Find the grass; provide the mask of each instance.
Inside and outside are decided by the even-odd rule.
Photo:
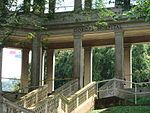
[[[150,104],[150,98],[140,97],[141,98],[137,98],[137,104]],[[128,101],[132,102],[136,101],[134,99],[129,99]]]
[[[94,110],[90,113],[150,113],[150,106],[115,106],[117,107],[112,107],[98,110]]]

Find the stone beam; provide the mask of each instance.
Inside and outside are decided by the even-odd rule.
[[[83,42],[83,47],[88,47],[97,46],[101,46],[114,45],[115,43],[115,39],[113,38],[109,39],[101,39],[89,40],[85,40],[81,41]],[[137,36],[135,37],[125,37],[124,39],[124,43],[133,43],[131,44],[138,43],[147,43],[149,42],[150,44],[150,36]],[[66,42],[62,43],[50,43],[48,44],[48,48],[56,49],[67,48],[73,48],[73,42]]]

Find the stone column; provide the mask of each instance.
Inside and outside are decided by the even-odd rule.
[[[124,73],[125,71],[124,79],[127,81],[132,82],[132,46],[130,45],[125,45],[124,48]],[[124,89],[125,88],[132,88],[132,83],[125,83]]]
[[[91,9],[92,7],[92,0],[85,0],[85,9]]]
[[[56,0],[49,0],[49,13],[52,14],[56,11],[55,10]]]
[[[48,84],[48,91],[50,94],[53,90],[54,92],[54,84],[55,70],[55,51],[52,49],[48,49],[47,52],[47,77],[46,84]]]
[[[1,79],[2,75],[2,61],[3,49],[4,48],[0,47],[0,113],[3,113],[3,109],[2,100],[3,102],[2,93],[2,77]],[[1,45],[0,44],[0,46],[1,46]]]
[[[76,11],[77,10],[81,10],[82,8],[82,0],[74,0],[74,10]]]
[[[45,71],[45,61],[46,51],[44,49],[42,57],[42,70],[41,83],[42,87],[44,85],[44,81]]]
[[[42,49],[41,36],[39,35],[35,35],[37,36],[33,37],[32,42],[32,59],[31,64],[32,62],[31,69],[31,88],[32,86],[31,90],[36,89],[36,87],[38,87],[40,83],[41,74],[42,72]]]
[[[29,82],[28,78],[29,72],[28,68],[29,70],[28,66],[29,68],[29,51],[31,50],[27,49],[22,49],[22,64],[21,77],[21,88],[23,93],[28,93],[28,88]]]
[[[83,52],[82,45],[82,41],[81,37],[82,39],[82,34],[78,32],[75,32],[74,35],[74,75],[73,73],[74,78],[77,78],[78,80],[79,85],[79,89],[83,87]]]
[[[31,0],[24,0],[24,5],[23,3],[24,7],[23,5],[24,11],[25,13],[29,13],[30,11],[30,5],[29,5],[31,2]]]
[[[115,70],[116,78],[123,79],[124,75],[124,34],[122,30],[117,30],[119,31],[115,31]]]
[[[90,83],[92,82],[92,51],[91,47],[88,47],[84,48],[84,86],[85,86]]]

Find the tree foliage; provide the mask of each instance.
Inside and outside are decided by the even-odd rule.
[[[93,80],[96,81],[113,78],[115,75],[115,49],[111,47],[107,47],[105,48],[95,48],[93,51]],[[138,82],[146,81],[150,80],[150,45],[146,44],[137,44],[139,45],[135,45],[131,48],[133,48],[132,53],[132,61],[133,81]],[[56,55],[56,78],[68,78],[72,77],[73,69],[73,53],[72,51],[68,51],[64,50],[62,51],[58,51]],[[60,84],[60,82],[58,82],[56,83]],[[63,82],[65,82],[64,80]]]
[[[72,78],[73,70],[73,51],[71,50],[59,50],[56,52],[55,67],[55,77],[56,79],[55,84],[55,88],[60,87],[60,86],[68,81]],[[60,80],[57,80],[58,79]]]
[[[150,0],[137,0],[137,2],[136,6],[133,7],[128,13],[129,17],[132,18],[141,19],[145,20],[145,21],[150,23]]]
[[[145,44],[142,44],[138,45],[134,45],[133,48],[133,60],[132,58],[133,62],[133,80],[137,82],[144,81],[149,81],[150,79],[150,55],[149,51],[150,49],[150,45]]]
[[[114,56],[114,48],[108,47],[104,48],[95,48],[93,51],[93,79],[94,81],[107,79],[113,78],[115,73],[114,66],[115,57]]]

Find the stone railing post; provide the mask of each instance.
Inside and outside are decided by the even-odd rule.
[[[86,101],[88,98],[88,93],[89,91],[87,89],[86,94]]]
[[[66,102],[65,107],[65,113],[68,113],[68,104]]]
[[[27,104],[26,97],[24,97],[23,103],[25,104],[23,105],[26,109]]]
[[[79,97],[77,97],[76,100],[77,108],[79,105]]]
[[[36,100],[35,101],[36,105],[38,102],[38,91],[35,96]]]
[[[45,107],[45,113],[48,113],[47,108],[48,104],[48,100],[46,100]]]

